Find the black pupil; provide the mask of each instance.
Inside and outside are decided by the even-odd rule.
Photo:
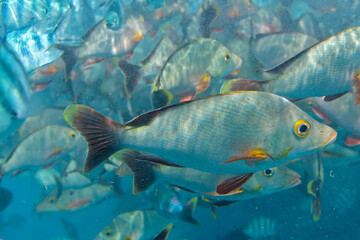
[[[230,58],[229,54],[228,56],[227,54],[225,57],[226,60],[229,60]]]
[[[265,174],[268,175],[270,175],[272,172],[272,170],[268,169],[266,171],[265,169]]]
[[[111,232],[109,231],[105,233],[107,234],[105,235],[110,236],[111,234]]]
[[[308,128],[304,123],[302,126],[301,124],[299,131],[302,133],[306,132]]]

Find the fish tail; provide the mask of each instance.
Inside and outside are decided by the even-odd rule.
[[[122,125],[86,106],[82,105],[70,105],[65,110],[63,114],[65,121],[79,132],[84,137],[88,144],[88,152],[83,169],[83,174],[90,171],[103,162],[114,153],[117,151],[120,144],[120,139],[119,137],[123,131],[122,129]]]
[[[201,223],[196,220],[193,216],[193,212],[196,206],[198,201],[198,197],[193,197],[195,198],[190,199],[184,207],[180,215],[179,219],[183,221],[188,222],[197,226],[201,226]]]
[[[156,180],[155,174],[153,170],[153,163],[148,162],[135,159],[142,154],[138,151],[130,149],[124,149],[114,154],[114,158],[118,159],[127,165],[134,174],[133,187],[133,194],[138,194],[143,192],[149,188]]]
[[[220,93],[225,93],[237,91],[263,91],[263,85],[268,81],[260,81],[241,79],[232,79],[234,80],[230,80],[224,83],[221,88]]]
[[[173,227],[173,224],[170,224],[168,225],[159,233],[152,239],[154,240],[166,240],[168,235]]]
[[[140,71],[141,67],[131,64],[124,60],[120,58],[114,58],[114,60],[113,60],[117,67],[119,67],[122,72],[124,73],[125,77],[125,90],[127,98],[130,98],[140,80],[141,80],[141,75]]]

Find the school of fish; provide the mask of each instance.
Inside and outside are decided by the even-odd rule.
[[[349,218],[351,211],[359,214],[357,185],[360,159],[360,12],[360,0],[142,0],[0,0],[0,240],[28,238],[33,239],[125,239],[297,239],[324,234],[337,236],[334,217]],[[353,232],[353,225],[339,227],[339,232]],[[346,235],[345,239],[356,239]]]

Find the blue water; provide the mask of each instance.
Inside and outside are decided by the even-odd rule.
[[[315,44],[350,28],[360,26],[360,0],[311,1],[307,0],[170,0],[156,1],[88,0],[50,1],[66,6],[61,10],[43,1],[31,0],[35,7],[25,10],[19,0],[7,0],[0,3],[2,40],[19,60],[17,64],[24,65],[29,58],[32,65],[23,70],[34,69],[26,72],[31,97],[27,101],[27,116],[20,117],[8,112],[6,103],[0,95],[1,124],[6,127],[0,137],[0,165],[11,154],[12,150],[20,152],[23,159],[28,161],[23,173],[11,177],[12,171],[6,172],[0,182],[0,187],[9,190],[12,194],[10,204],[5,204],[5,196],[0,196],[0,230],[0,240],[32,239],[41,240],[94,240],[103,229],[121,214],[137,210],[145,213],[145,221],[130,224],[144,225],[140,239],[153,239],[167,224],[174,224],[167,239],[225,239],[295,239],[360,239],[359,176],[360,171],[358,142],[353,146],[346,141],[350,136],[360,139],[355,125],[348,127],[352,122],[331,119],[321,119],[306,102],[296,102],[299,107],[317,120],[334,128],[338,133],[333,155],[321,149],[317,149],[322,156],[323,171],[319,170],[316,157],[306,160],[302,159],[286,166],[298,173],[302,182],[293,188],[215,208],[218,216],[212,217],[211,204],[201,200],[201,193],[190,192],[171,186],[159,180],[159,184],[138,195],[132,195],[133,180],[129,170],[125,173],[110,165],[110,169],[104,170],[102,165],[85,176],[90,183],[80,187],[68,186],[63,178],[72,172],[81,172],[86,156],[86,145],[79,135],[79,140],[73,149],[56,152],[57,148],[49,146],[48,142],[59,142],[61,136],[34,140],[29,144],[30,148],[16,147],[27,141],[26,137],[50,125],[69,126],[62,118],[62,113],[68,105],[75,103],[86,105],[122,124],[146,112],[153,110],[153,100],[150,96],[153,81],[172,53],[192,40],[204,37],[215,39],[243,60],[239,71],[223,78],[212,77],[211,82],[206,90],[193,96],[197,98],[219,94],[222,84],[229,79],[267,80],[265,71],[282,63]],[[48,208],[41,212],[37,208],[55,189],[72,190],[71,196],[97,182],[110,189],[103,195],[86,195],[51,212]],[[311,211],[314,198],[309,192],[307,184],[313,179],[321,179],[322,184],[318,189],[317,197],[321,203],[321,212],[319,220],[315,220]],[[199,197],[192,216],[202,225],[198,226],[181,220],[180,213],[188,201],[195,197]],[[175,80],[183,77],[182,73],[198,65],[204,50],[200,49],[195,62],[186,62],[174,70]],[[130,94],[126,78],[136,73],[139,78]],[[49,35],[50,47],[42,50],[39,38]],[[192,84],[177,87],[181,93],[192,92]],[[360,112],[355,111],[344,114],[344,118],[360,118]],[[71,159],[75,161],[76,169],[66,173],[67,165]],[[19,40],[25,30],[34,34],[26,41]],[[128,68],[121,68],[117,58],[122,58]],[[41,65],[35,62],[35,53],[44,61]],[[324,66],[331,67],[341,63],[329,63],[324,60]],[[360,64],[354,60],[355,72],[360,71]],[[10,36],[15,36],[16,46],[11,45]],[[172,67],[181,61],[171,58]],[[350,104],[354,103],[340,99],[339,103]],[[40,8],[42,1],[47,7],[46,11]],[[150,55],[149,63],[140,62]],[[41,149],[36,157],[29,154]],[[11,116],[10,125],[7,121],[6,113]],[[75,185],[80,183],[79,179],[69,183]],[[180,102],[176,95],[172,104]],[[47,178],[37,177],[41,171]],[[267,41],[261,42],[261,37],[269,37]],[[49,109],[55,110],[50,114],[44,114]],[[0,84],[5,87],[5,80],[1,79]]]

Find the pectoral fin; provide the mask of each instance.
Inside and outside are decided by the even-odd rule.
[[[208,87],[210,83],[211,77],[209,73],[207,73],[202,76],[201,77],[196,87],[196,94],[200,93],[206,90]]]
[[[336,94],[327,96],[324,98],[324,101],[332,101],[341,97],[347,93],[347,91],[345,92]]]
[[[253,174],[254,173],[250,173],[248,174],[242,174],[232,178],[226,180],[221,183],[217,186],[217,193],[222,195],[227,194],[228,194],[239,189]]]
[[[159,90],[154,90],[151,95],[152,104],[155,109],[163,107],[171,103],[173,99],[173,95],[168,91],[164,89],[157,89]]]
[[[360,139],[356,138],[352,136],[350,136],[346,138],[345,143],[347,146],[355,146],[360,145]]]
[[[242,160],[253,162],[255,162],[263,160],[267,158],[268,156],[268,154],[264,151],[266,150],[260,149],[254,149],[246,155],[244,156],[233,156],[229,157],[227,161],[220,163],[222,164],[229,163]]]
[[[267,81],[259,81],[243,79],[235,79],[225,82],[222,86],[220,92],[221,94],[230,92],[239,91],[263,91],[263,84],[267,83]]]

